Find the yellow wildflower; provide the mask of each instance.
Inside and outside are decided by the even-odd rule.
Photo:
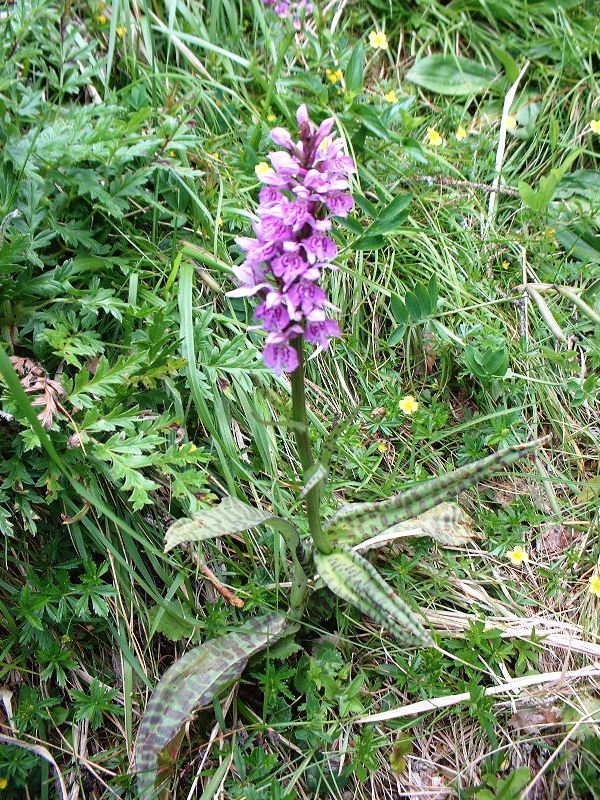
[[[385,453],[387,450],[387,446],[384,442],[380,442],[377,446],[377,450],[381,453]]]
[[[590,578],[589,582],[588,591],[596,597],[600,597],[600,574],[594,573]]]
[[[467,136],[467,131],[464,126],[459,126],[456,131],[455,136],[457,140],[457,141],[461,141],[465,139]]]
[[[343,71],[340,69],[332,70],[330,69],[326,69],[326,75],[327,79],[330,83],[335,84],[342,81],[343,77]]]
[[[443,142],[443,138],[439,132],[435,128],[431,127],[427,131],[426,137],[429,144],[435,147],[440,146]]]
[[[504,269],[508,269],[510,265],[509,261],[507,260],[503,260],[500,266]]]
[[[556,233],[554,228],[550,227],[547,227],[545,231],[545,236],[549,239],[555,239],[556,237]]]
[[[118,26],[116,29],[116,33],[119,38],[124,38],[128,29],[124,26]]]
[[[402,412],[407,415],[413,415],[419,409],[419,404],[412,395],[407,395],[400,400],[399,407]]]
[[[4,778],[0,778],[0,790],[1,790],[5,789],[8,785],[8,781],[7,779],[3,777]]]
[[[592,132],[596,134],[600,134],[600,119],[594,119],[590,121],[590,127]]]
[[[388,44],[387,37],[385,33],[380,31],[371,31],[369,35],[369,42],[371,46],[377,49],[388,49]]]
[[[524,563],[528,562],[529,558],[527,551],[520,545],[516,545],[513,549],[507,552],[506,555],[514,566],[520,566]]]
[[[106,16],[103,14],[99,14],[97,17],[97,22],[101,25],[102,25],[106,24],[107,20]]]
[[[174,157],[176,156],[176,151],[174,150],[170,150],[168,153],[169,157],[173,158]]]
[[[255,166],[255,172],[258,178],[264,175],[269,175],[274,173],[274,169],[266,162],[263,161]]]
[[[509,130],[515,130],[518,124],[516,117],[513,115],[508,115],[506,118],[506,129]]]
[[[270,124],[271,123],[275,122],[277,118],[276,115],[271,112],[267,115],[267,120]]]
[[[396,103],[398,99],[396,92],[393,90],[390,91],[383,95],[385,101],[389,103]]]

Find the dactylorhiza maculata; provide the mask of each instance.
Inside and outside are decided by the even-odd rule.
[[[256,167],[256,174],[264,185],[260,192],[257,219],[253,226],[257,238],[241,237],[235,240],[246,255],[244,262],[233,270],[240,287],[227,293],[234,297],[258,295],[263,299],[255,311],[255,317],[268,333],[263,353],[264,362],[277,373],[294,371],[298,365],[298,354],[291,342],[298,337],[327,349],[330,338],[340,335],[338,323],[327,315],[328,311],[337,310],[327,299],[326,294],[319,282],[324,269],[330,267],[338,249],[328,234],[332,226],[332,217],[345,217],[353,209],[353,200],[349,191],[348,176],[356,169],[353,160],[343,153],[343,140],[331,135],[335,119],[329,118],[318,127],[310,120],[306,106],[302,105],[297,112],[299,142],[295,142],[285,128],[273,128],[270,138],[284,150],[269,153],[270,166],[265,161]]]
[[[313,8],[313,4],[305,0],[264,0],[265,5],[272,6],[275,14],[281,18],[287,18],[291,16],[294,28],[300,30],[305,19],[312,14]]]

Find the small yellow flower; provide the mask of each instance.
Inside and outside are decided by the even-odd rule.
[[[217,226],[222,226],[223,224],[223,218],[220,216],[219,216],[216,221]]]
[[[440,146],[443,142],[443,138],[439,132],[434,128],[430,127],[427,131],[426,137],[429,144],[435,147]]]
[[[507,552],[506,555],[513,565],[520,566],[524,563],[528,562],[529,558],[527,551],[520,545],[516,545],[513,549]]]
[[[399,407],[401,411],[405,414],[410,416],[417,412],[419,404],[412,395],[407,395],[400,400]]]
[[[389,103],[395,103],[399,100],[398,99],[396,92],[392,90],[383,95],[385,101]]]
[[[515,130],[518,124],[516,117],[513,115],[508,115],[506,118],[506,129],[509,130]]]
[[[590,125],[591,131],[595,134],[600,134],[600,119],[594,119],[590,121]]]
[[[106,16],[103,14],[99,14],[97,17],[97,22],[101,25],[102,25],[106,24],[107,20]]]
[[[545,235],[548,239],[552,239],[551,240],[556,238],[556,233],[554,228],[550,227],[547,227],[545,231]]]
[[[371,46],[377,49],[388,49],[388,44],[387,37],[385,33],[380,31],[371,31],[369,34],[369,42]]]
[[[176,151],[174,150],[170,150],[168,154],[170,158],[171,157],[172,158],[176,156]]]
[[[509,261],[505,260],[503,260],[500,266],[504,269],[508,269],[510,265]]]
[[[335,84],[342,81],[343,77],[343,72],[340,68],[336,70],[326,69],[326,75],[327,79],[330,83]]]
[[[268,163],[263,161],[255,166],[255,172],[258,178],[262,176],[274,174],[274,170]]]
[[[124,26],[118,26],[116,29],[116,33],[119,38],[124,38],[128,29]]]
[[[270,124],[271,123],[275,122],[277,118],[276,115],[271,112],[267,115],[267,120]]]
[[[387,446],[384,442],[380,442],[377,446],[377,450],[381,453],[385,453],[387,450]]]
[[[594,573],[590,578],[588,588],[589,593],[597,597],[600,597],[600,574]]]
[[[457,141],[461,141],[465,139],[467,136],[467,131],[464,126],[459,126],[456,131],[455,136],[457,140]]]
[[[0,790],[1,790],[5,789],[8,785],[8,781],[7,779],[3,777],[4,778],[0,778]]]

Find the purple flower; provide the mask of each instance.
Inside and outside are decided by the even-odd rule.
[[[278,373],[294,371],[298,364],[298,354],[292,342],[301,337],[326,349],[331,338],[339,336],[339,325],[325,315],[325,309],[335,309],[318,283],[322,272],[336,256],[337,248],[329,233],[332,226],[331,216],[345,216],[353,209],[353,198],[347,190],[349,173],[354,171],[354,161],[343,154],[343,141],[331,136],[335,120],[327,119],[317,127],[310,119],[305,105],[297,110],[299,140],[295,141],[287,130],[275,127],[271,132],[271,139],[284,150],[269,153],[270,166],[263,161],[255,170],[262,184],[254,229],[257,238],[241,237],[235,240],[246,256],[245,261],[233,270],[239,286],[227,294],[238,297],[259,294],[261,301],[255,311],[255,317],[268,334],[263,353],[264,363]],[[300,3],[279,3],[269,0],[275,11],[285,5],[289,10]]]
[[[302,244],[307,256],[309,263],[314,264],[316,260],[320,262],[333,260],[337,253],[337,248],[334,241],[321,232],[317,232],[302,241]]]
[[[265,5],[269,6],[273,6],[274,13],[281,18],[286,18],[291,15],[293,25],[296,30],[300,30],[304,19],[312,14],[313,8],[312,4],[306,0],[281,0],[277,3],[276,0],[264,0]]]
[[[329,338],[334,337],[338,337],[340,333],[339,327],[337,321],[327,318],[320,319],[308,320],[305,327],[304,336],[308,342],[320,344],[323,349],[327,349],[329,342]],[[321,312],[313,312],[314,315]]]
[[[353,198],[350,194],[337,191],[330,193],[325,200],[328,210],[335,216],[342,217],[346,217],[350,211],[352,211],[354,204]]]

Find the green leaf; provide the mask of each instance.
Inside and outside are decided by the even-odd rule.
[[[519,74],[519,68],[514,59],[510,56],[508,52],[495,45],[491,45],[490,48],[491,51],[501,64],[505,71],[506,77],[511,84],[515,82]]]
[[[208,705],[226,686],[240,676],[249,658],[280,638],[287,626],[287,620],[279,614],[272,613],[251,620],[235,632],[219,637],[191,650],[172,665],[162,677],[151,696],[143,717],[136,745],[135,760],[139,793],[141,798],[152,795],[157,776],[157,762],[159,754],[176,736],[184,723],[191,717],[195,709]]]
[[[407,291],[405,297],[404,301],[407,309],[414,322],[419,322],[424,319],[427,315],[426,309],[421,304],[415,292]]]
[[[375,220],[368,229],[368,234],[390,234],[409,217],[409,213],[407,208],[412,200],[412,195],[404,193],[399,195],[395,198],[380,212]]]
[[[379,624],[388,629],[401,641],[431,646],[432,640],[420,622],[417,615],[393,590],[383,579],[371,564],[349,548],[341,547],[328,554],[315,553],[315,564],[319,574],[326,586],[335,594],[371,617]]]
[[[444,95],[463,96],[474,94],[485,91],[494,79],[498,77],[496,72],[470,59],[456,56],[433,55],[418,60],[405,76],[408,80],[423,88],[435,93]]]
[[[377,250],[383,247],[386,243],[384,236],[378,234],[376,235],[368,235],[362,236],[354,242],[351,246],[353,250],[362,251],[366,251]]]
[[[388,130],[375,110],[369,106],[354,102],[350,109],[368,131],[384,141],[389,142],[391,138]]]
[[[359,94],[363,90],[364,68],[364,49],[360,40],[355,44],[345,71],[345,82],[347,90],[355,94]]]
[[[255,508],[231,496],[227,496],[215,507],[201,512],[191,519],[181,519],[172,524],[165,534],[165,553],[183,542],[199,542],[220,536],[244,531],[270,521],[278,521],[288,525],[285,520],[277,517],[271,512]]]
[[[324,527],[330,538],[345,541],[350,537],[359,537],[362,541],[406,520],[417,517],[452,496],[458,494],[473,485],[501,467],[507,466],[547,442],[550,437],[543,437],[534,441],[512,446],[473,463],[459,468],[447,474],[425,481],[402,493],[385,501],[379,502],[350,504],[341,508]]]

